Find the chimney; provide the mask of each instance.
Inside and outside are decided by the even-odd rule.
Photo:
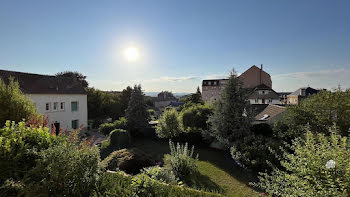
[[[261,64],[260,75],[260,86],[262,83],[262,76],[263,64]]]

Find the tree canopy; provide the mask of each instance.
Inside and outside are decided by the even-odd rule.
[[[76,71],[63,71],[65,72],[60,72],[55,75],[58,77],[68,77],[76,79],[84,88],[88,87],[89,84],[86,79],[88,77],[84,75],[83,74]]]
[[[226,84],[224,89],[221,94],[220,98],[214,105],[213,115],[209,117],[210,130],[213,136],[218,140],[227,146],[232,145],[234,141],[241,139],[248,132],[250,132],[250,128],[252,120],[251,111],[251,107],[248,98],[249,95],[247,90],[242,87],[242,82],[238,78],[236,72],[233,70],[230,75],[230,77]]]
[[[130,100],[128,104],[128,108],[126,110],[126,117],[130,126],[130,128],[143,128],[148,126],[148,113],[146,107],[144,96],[143,92],[141,88],[141,85],[135,85],[133,89],[132,90]]]
[[[23,119],[30,120],[28,119],[32,116],[38,116],[38,113],[35,107],[33,102],[28,99],[21,91],[18,82],[17,82],[12,79],[9,80],[9,84],[7,86],[0,78],[0,127],[4,126],[5,122],[8,120],[19,122]]]

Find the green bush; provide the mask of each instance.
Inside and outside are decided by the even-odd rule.
[[[99,132],[100,132],[105,135],[109,135],[112,130],[116,129],[115,126],[115,124],[113,123],[103,123],[105,124],[101,124],[99,128]]]
[[[127,123],[127,119],[123,117],[119,118],[121,119],[114,121],[116,122],[111,123],[107,123],[101,124],[99,128],[99,132],[103,133],[105,135],[109,135],[111,132],[112,131],[116,129],[120,129],[127,130],[128,128]]]
[[[281,169],[275,168],[272,173],[261,173],[259,178],[260,182],[254,185],[261,188],[271,195],[276,196],[350,196],[350,142],[347,138],[336,134],[337,130],[333,128],[330,131],[331,135],[328,137],[323,134],[312,134],[307,128],[305,137],[294,140],[290,151],[286,151],[280,161],[283,168]]]
[[[151,178],[168,184],[175,185],[181,184],[178,180],[178,179],[172,171],[168,169],[157,166],[151,166],[153,167],[144,168],[141,172],[141,174],[144,174],[150,177]]]
[[[180,145],[178,142],[176,148],[175,145],[170,139],[169,141],[170,151],[171,151],[169,156],[169,154],[165,155],[164,159],[166,167],[170,168],[174,173],[181,181],[185,181],[190,178],[190,176],[198,171],[196,162],[198,161],[198,153],[196,157],[197,158],[193,158],[194,149],[193,145],[191,150],[188,149],[188,145],[186,142],[184,145]]]
[[[89,143],[85,141],[80,142],[77,134],[74,130],[67,139],[67,140],[40,152],[36,167],[29,172],[25,179],[26,186],[22,192],[27,196],[88,196],[94,189],[98,179],[99,174],[101,170],[99,163],[100,161],[99,151],[97,147],[90,147]]]
[[[35,116],[39,115],[34,105],[21,91],[18,82],[15,82],[12,78],[8,80],[10,81],[9,82],[7,86],[0,78],[0,127],[3,127],[6,121],[9,120],[13,121],[18,122],[22,121],[24,119],[28,120],[31,116]]]
[[[50,147],[58,143],[59,139],[54,135],[50,133],[48,128],[36,128],[26,127],[24,122],[20,122],[17,124],[14,122],[7,121],[4,128],[0,128],[0,184],[7,179],[11,179],[15,182],[23,178],[24,175],[36,165],[35,160],[39,158],[37,153]]]
[[[133,192],[131,186],[132,180],[131,182],[131,177],[120,171],[118,172],[108,171],[102,174],[100,178],[96,185],[96,187],[91,196],[93,197],[110,196],[118,197],[119,196],[133,196]]]
[[[135,148],[131,149],[123,149],[116,151],[112,152],[109,156],[102,161],[102,165],[107,169],[110,170],[114,170],[119,169],[124,171],[127,173],[131,174],[135,174],[139,173],[142,168],[154,165],[154,162],[152,158],[142,151]]]
[[[158,124],[156,128],[156,132],[159,138],[172,138],[178,136],[182,131],[181,132],[181,127],[178,118],[178,114],[175,108],[171,108],[166,110],[165,111],[160,119],[159,118]]]
[[[129,145],[130,139],[129,140],[129,135],[128,131],[120,129],[114,129],[110,134],[110,145],[111,145],[118,148],[118,149],[125,148]]]
[[[100,196],[138,196],[142,197],[147,196],[147,197],[151,196],[164,197],[162,196],[177,197],[216,197],[221,196],[218,194],[201,191],[181,186],[171,185],[166,184],[153,179],[146,175],[142,176],[137,176],[139,175],[133,177],[122,172],[114,172],[108,171],[103,174],[100,180],[96,186],[95,190],[91,196],[97,197]]]
[[[193,105],[187,108],[182,109],[179,116],[180,123],[182,127],[185,132],[200,132],[204,130],[208,130],[208,126],[207,121],[209,117],[212,113],[212,109],[213,108],[208,105],[204,105],[196,104],[198,105]]]

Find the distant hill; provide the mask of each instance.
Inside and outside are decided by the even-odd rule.
[[[146,96],[157,97],[157,95],[161,92],[144,92]],[[176,97],[180,97],[185,95],[192,94],[190,93],[174,93],[172,94]]]

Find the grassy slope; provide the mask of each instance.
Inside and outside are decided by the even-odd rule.
[[[194,187],[200,188],[204,186],[212,189],[217,191],[221,191],[226,196],[257,196],[258,193],[251,188],[247,185],[249,181],[254,181],[254,177],[248,173],[243,171],[238,167],[235,166],[233,161],[229,154],[225,154],[224,152],[208,148],[195,147],[195,151],[199,153],[199,161],[198,165],[200,174],[198,179],[201,181],[194,183]],[[142,140],[138,140],[133,142],[133,146],[138,148],[144,151],[149,154],[154,158],[160,161],[162,160],[164,155],[170,152],[167,142],[161,141],[156,141],[144,139]]]

